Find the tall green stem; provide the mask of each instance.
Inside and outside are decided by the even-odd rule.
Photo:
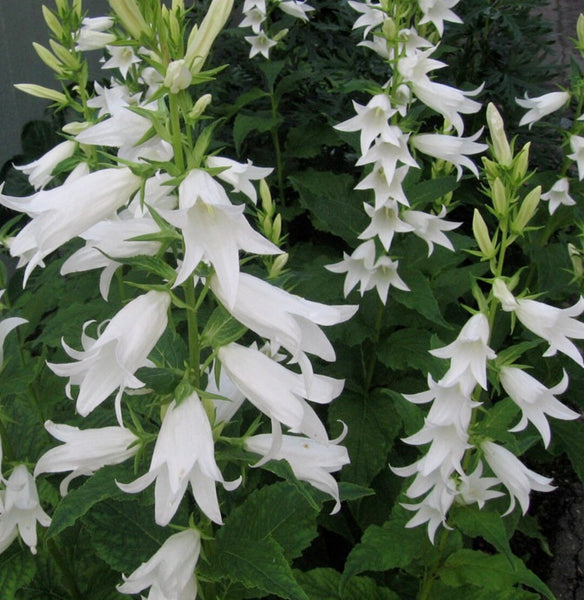
[[[188,342],[189,352],[189,365],[193,384],[198,388],[200,385],[200,340],[198,328],[198,314],[195,297],[194,280],[193,275],[187,279],[184,285],[185,293],[185,300],[188,306],[187,313]]]
[[[279,134],[279,127],[277,123],[278,113],[278,105],[274,93],[270,94],[272,117],[275,124],[271,129],[271,133],[276,157],[276,164],[278,187],[278,192],[281,205],[284,206],[285,202],[284,187],[283,162]]]

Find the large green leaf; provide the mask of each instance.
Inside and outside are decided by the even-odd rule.
[[[18,546],[18,542],[14,544],[0,556],[0,588],[2,600],[16,600],[19,596],[16,595],[18,591],[29,584],[34,578],[36,569],[35,560],[33,556],[26,547],[22,548]]]
[[[579,421],[565,421],[557,420],[553,422],[553,437],[561,448],[565,451],[571,463],[574,470],[579,477],[580,481],[584,482],[584,425]]]
[[[306,572],[295,572],[296,577],[311,600],[364,600],[368,599],[383,600],[399,600],[399,596],[386,587],[381,587],[372,579],[365,577],[353,577],[341,594],[340,585],[341,574],[331,568],[319,568]]]
[[[400,431],[402,422],[394,408],[390,397],[376,393],[365,396],[350,393],[346,393],[332,404],[329,410],[329,420],[332,426],[339,420],[349,425],[348,433],[343,443],[348,449],[351,463],[345,467],[341,473],[342,479],[354,482],[363,485],[368,485],[383,468],[387,468],[387,455],[394,439]]]
[[[289,180],[299,194],[302,205],[309,210],[314,226],[318,229],[339,236],[349,244],[354,245],[359,235],[367,225],[367,217],[362,207],[363,197],[353,190],[354,184],[353,178],[347,174],[336,174],[331,172],[310,169],[289,176]]]
[[[402,370],[410,368],[418,369],[425,375],[429,372],[435,376],[443,370],[443,361],[430,354],[432,333],[426,330],[414,328],[404,328],[382,338],[378,346],[377,355],[380,361],[389,368],[397,370]]]

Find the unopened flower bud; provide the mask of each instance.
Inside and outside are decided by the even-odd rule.
[[[525,143],[525,145],[513,160],[513,176],[514,180],[518,182],[523,180],[527,172],[529,164],[529,155],[531,142]]]
[[[288,28],[284,28],[275,34],[272,39],[277,43],[278,42],[285,38],[286,35],[288,34],[289,30]]]
[[[269,273],[269,278],[275,278],[279,276],[287,263],[289,257],[288,253],[284,253],[277,256],[271,266]]]
[[[79,68],[79,61],[74,54],[73,54],[66,48],[54,40],[49,40],[49,43],[53,52],[56,56],[63,64],[71,69],[75,70]]]
[[[574,275],[579,279],[583,277],[584,273],[584,264],[583,264],[581,251],[573,244],[569,243],[568,248],[569,257],[574,271]]]
[[[274,244],[278,245],[280,240],[282,227],[282,221],[281,214],[277,214],[272,224],[272,234],[270,239]]]
[[[498,176],[491,185],[491,193],[493,205],[497,215],[501,216],[506,214],[508,209],[508,202],[507,195],[504,184]]]
[[[135,0],[109,0],[109,4],[116,14],[125,28],[132,36],[136,40],[140,40],[143,34],[150,35],[151,31],[143,16],[138,4]]]
[[[264,211],[267,215],[272,215],[275,209],[270,190],[268,185],[265,180],[261,178],[259,186],[260,196],[262,203],[262,207]]]
[[[493,283],[492,290],[493,294],[501,303],[503,310],[509,312],[514,310],[517,306],[517,302],[515,298],[503,280],[497,277]]]
[[[384,36],[389,40],[395,39],[397,32],[397,27],[394,20],[390,17],[388,17],[383,21],[382,31]]]
[[[580,47],[580,48],[584,50],[584,14],[580,14],[577,20],[577,27],[576,25],[578,43]]]
[[[34,84],[15,84],[14,87],[23,92],[33,96],[54,101],[64,105],[68,103],[67,97],[62,93],[46,87]]]
[[[490,131],[493,148],[493,152],[495,157],[500,164],[504,166],[510,166],[512,161],[512,152],[506,136],[503,119],[493,103],[489,103],[486,110],[487,119],[487,123]]]
[[[73,136],[77,135],[89,127],[91,123],[83,121],[73,121],[68,123],[62,127],[62,131],[67,134]]]
[[[188,115],[190,119],[194,120],[200,117],[205,111],[212,101],[212,94],[205,94],[196,101],[194,106],[191,110]]]
[[[51,31],[57,38],[61,38],[64,34],[64,30],[57,16],[44,5],[42,7],[42,11],[45,22]]]
[[[57,73],[62,73],[63,65],[55,56],[52,52],[43,46],[33,41],[33,46],[37,54],[44,64]]]
[[[491,160],[485,157],[482,157],[483,166],[488,180],[490,182],[495,179],[499,175],[499,171],[498,164],[494,161]]]
[[[184,59],[180,59],[172,62],[168,65],[166,75],[164,81],[164,86],[169,88],[170,92],[174,94],[189,87],[192,81],[192,76],[190,71],[187,67]]]
[[[489,235],[487,226],[478,209],[474,209],[472,228],[475,239],[485,259],[488,260],[492,259],[495,255],[496,251],[492,241]]]
[[[527,194],[522,203],[517,215],[514,220],[511,226],[512,231],[515,233],[521,234],[537,210],[538,205],[541,197],[541,186],[537,186]]]

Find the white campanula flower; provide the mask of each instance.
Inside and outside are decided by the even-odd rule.
[[[488,346],[488,342],[490,333],[488,319],[483,313],[476,313],[465,323],[456,339],[449,345],[429,351],[433,356],[451,360],[450,368],[440,381],[442,385],[447,386],[451,385],[466,375],[470,375],[475,383],[479,384],[483,389],[487,389],[486,365],[487,361],[496,358],[495,352]]]
[[[179,207],[176,211],[160,210],[161,216],[171,224],[182,230],[185,244],[185,254],[174,285],[178,285],[186,280],[202,260],[208,261],[214,268],[221,286],[224,291],[227,308],[233,308],[237,292],[239,268],[239,250],[260,254],[281,254],[280,249],[258,233],[250,226],[244,215],[244,205],[232,205],[222,186],[208,173],[200,169],[193,169],[179,186]]]
[[[136,56],[131,46],[116,46],[108,45],[106,47],[111,57],[110,59],[103,63],[102,69],[119,69],[122,76],[125,79],[131,66],[140,62],[140,58]]]
[[[242,478],[226,483],[215,461],[213,432],[204,408],[197,394],[194,392],[178,404],[175,400],[169,405],[164,417],[156,443],[148,472],[131,483],[117,485],[126,493],[138,493],[155,481],[155,520],[158,525],[165,526],[171,521],[190,483],[194,498],[203,513],[215,523],[222,524],[222,519],[216,492],[216,483],[220,481],[227,490],[234,490],[240,483]]]
[[[584,298],[580,297],[577,303],[571,307],[562,309],[530,299],[515,298],[501,279],[496,279],[493,285],[493,294],[500,300],[503,310],[510,312],[514,312],[519,321],[528,329],[549,343],[549,347],[543,355],[545,357],[554,356],[558,351],[570,357],[583,368],[584,364],[580,350],[570,339],[584,339],[584,324],[575,318],[584,312]]]
[[[182,90],[187,89],[190,85],[192,81],[192,75],[189,68],[187,66],[184,59],[182,59],[173,61],[168,65],[165,77],[163,83],[166,87],[168,87],[171,93],[175,94]]]
[[[367,37],[370,31],[384,22],[385,18],[385,14],[380,3],[371,0],[359,1],[349,0],[348,4],[355,10],[361,14],[354,24],[352,29],[357,29],[361,27],[365,27],[363,34],[363,38]]]
[[[403,190],[402,185],[403,181],[409,170],[407,165],[401,166],[396,169],[392,177],[388,179],[384,170],[381,164],[374,164],[373,170],[356,185],[354,189],[359,190],[364,190],[369,189],[373,190],[375,198],[375,209],[378,210],[387,203],[391,205],[393,200],[405,206],[409,206],[409,202]]]
[[[573,135],[570,138],[570,146],[572,150],[572,154],[566,156],[571,159],[577,163],[578,172],[580,182],[584,177],[584,137]]]
[[[97,470],[106,465],[112,465],[119,464],[137,453],[139,446],[135,443],[139,440],[131,431],[123,427],[114,426],[83,430],[64,424],[58,424],[46,420],[45,427],[50,434],[64,444],[49,450],[42,455],[37,462],[34,472],[35,477],[42,473],[56,473],[72,471],[61,483],[60,490],[62,496],[67,495],[68,485],[73,479],[80,476],[90,476]]]
[[[52,521],[40,505],[38,493],[34,479],[23,464],[16,466],[5,484],[5,489],[0,492],[0,553],[6,549],[18,535],[30,549],[32,553],[36,554],[37,537],[36,526],[37,520],[43,527],[48,527]]]
[[[39,265],[44,266],[43,259],[66,242],[81,234],[94,224],[110,216],[118,209],[129,202],[130,198],[139,188],[143,180],[136,176],[127,168],[109,168],[84,175],[50,190],[42,190],[31,196],[17,199],[0,194],[0,204],[27,213],[34,217],[12,240],[10,246],[11,255],[19,258],[18,267],[26,265],[24,280],[25,284],[33,269]]]
[[[377,236],[388,253],[395,233],[405,233],[413,231],[415,227],[400,219],[400,210],[397,201],[387,200],[384,205],[377,209],[364,202],[364,208],[371,221],[367,228],[359,235],[359,239],[369,239]]]
[[[521,421],[509,431],[513,432],[525,429],[529,421],[537,428],[547,449],[551,438],[550,427],[547,419],[548,415],[552,417],[564,420],[571,420],[579,418],[579,414],[561,403],[555,398],[556,394],[564,393],[568,387],[568,377],[564,370],[563,379],[556,385],[551,388],[546,387],[536,379],[521,369],[513,366],[501,367],[500,380],[503,387],[512,400],[518,405],[522,412]]]
[[[476,468],[470,475],[462,474],[460,476],[458,486],[458,494],[455,501],[460,504],[467,505],[476,503],[481,510],[488,500],[503,496],[502,492],[490,489],[501,482],[495,477],[482,477],[483,469],[483,462],[479,461]]]
[[[346,448],[335,443],[323,444],[307,438],[298,436],[283,435],[279,449],[270,456],[274,460],[286,460],[289,464],[297,479],[308,482],[316,488],[332,496],[335,501],[335,505],[331,514],[337,513],[340,509],[340,502],[338,485],[331,473],[338,471],[345,465],[351,463]],[[269,453],[272,442],[272,436],[267,434],[261,434],[246,438],[245,447],[248,451],[265,456]]]
[[[313,374],[310,380],[310,386],[306,385],[304,375],[292,372],[258,350],[234,343],[219,348],[218,357],[231,380],[255,407],[272,419],[272,426],[276,427],[282,424],[288,427],[292,433],[301,433],[321,443],[328,443],[328,436],[325,427],[306,400],[321,404],[328,404],[341,393],[344,382],[321,375]]]
[[[392,106],[389,96],[384,93],[373,95],[365,107],[353,101],[353,105],[357,116],[351,118],[334,126],[336,130],[349,132],[356,131],[360,131],[361,151],[363,155],[369,148],[375,138],[384,134],[391,139],[393,133],[388,121],[398,110]]]
[[[111,17],[99,17],[89,18],[87,17],[82,20],[82,26],[77,35],[75,51],[89,51],[103,48],[117,39],[115,35],[107,32],[112,26],[114,22]]]
[[[462,176],[462,166],[466,167],[478,178],[478,170],[474,162],[467,156],[483,152],[489,147],[485,144],[477,143],[475,140],[479,138],[482,133],[482,128],[471,137],[459,137],[443,134],[420,134],[412,137],[412,146],[425,154],[435,158],[447,161],[454,165],[457,170],[457,180]]]
[[[230,312],[236,319],[259,335],[277,346],[282,346],[295,357],[300,353],[305,352],[316,355],[325,360],[332,361],[336,358],[334,349],[318,325],[334,325],[345,321],[355,314],[357,306],[330,306],[310,301],[290,293],[250,274],[240,273],[236,298]],[[210,287],[223,304],[227,300],[216,275],[210,278]]]
[[[529,506],[529,495],[532,490],[546,492],[552,491],[556,488],[550,484],[552,480],[529,469],[510,451],[494,442],[487,441],[482,443],[481,449],[488,464],[495,475],[507,489],[510,495],[510,505],[505,514],[512,512],[515,506],[515,499],[519,502],[524,515]]]
[[[37,190],[47,185],[52,180],[52,173],[59,163],[72,156],[76,146],[74,141],[66,140],[53,148],[40,158],[33,162],[26,165],[15,165],[15,168],[25,173],[28,177],[30,184]]]
[[[263,11],[261,7],[255,6],[250,7],[249,10],[243,10],[244,19],[239,23],[239,27],[250,27],[255,34],[259,34],[262,26],[266,19],[265,4],[263,9]]]
[[[225,168],[216,176],[233,187],[233,192],[240,192],[244,194],[255,204],[257,203],[257,192],[251,181],[263,179],[271,174],[273,169],[253,166],[252,161],[248,159],[247,164],[243,164],[231,159],[217,156],[212,156],[207,159],[207,165],[211,168]]]
[[[121,593],[134,595],[145,589],[150,588],[149,596],[144,600],[195,600],[197,593],[197,586],[194,573],[201,549],[201,541],[199,532],[193,529],[188,529],[172,535],[167,539],[160,548],[147,562],[143,563],[129,576],[124,578],[124,583],[117,586],[117,590]]]
[[[269,37],[262,31],[258,35],[252,36],[245,36],[245,39],[251,46],[249,54],[249,58],[252,58],[258,54],[262,54],[267,59],[269,59],[269,52],[272,47],[276,46],[277,42]]]
[[[567,177],[563,177],[556,181],[549,191],[541,195],[541,200],[549,201],[549,209],[550,215],[554,213],[560,205],[571,206],[575,205],[576,201],[569,195],[569,181]]]
[[[153,364],[147,358],[166,328],[167,322],[167,311],[170,304],[170,294],[157,291],[149,291],[128,303],[112,318],[96,340],[83,333],[82,339],[83,351],[74,350],[63,342],[64,349],[76,362],[62,364],[48,363],[49,368],[60,377],[70,377],[66,387],[67,395],[71,398],[71,385],[79,385],[79,392],[76,403],[77,412],[85,417],[117,390],[115,404],[118,421],[122,426],[121,405],[121,397],[125,388],[136,389],[144,385],[134,374],[139,368]]]
[[[458,4],[459,0],[418,0],[419,5],[424,14],[423,18],[419,22],[420,25],[430,22],[433,23],[441,37],[443,35],[444,25],[444,21],[447,21],[457,23],[462,23],[462,21],[453,11],[449,10],[457,4]]]
[[[569,92],[552,92],[535,98],[528,98],[527,92],[524,99],[518,98],[515,99],[516,103],[523,108],[529,109],[519,122],[519,126],[528,124],[530,129],[533,123],[554,112],[566,104],[570,98]]]
[[[242,405],[245,399],[244,395],[231,380],[226,373],[224,369],[219,369],[219,376],[218,381],[214,364],[209,373],[206,391],[215,396],[220,396],[220,398],[213,397],[212,401],[215,411],[214,420],[214,424],[225,423],[229,422]]]
[[[402,215],[404,222],[411,226],[413,233],[425,241],[428,246],[428,257],[433,253],[434,244],[440,245],[454,252],[454,248],[449,238],[442,232],[453,230],[463,224],[459,222],[452,222],[442,219],[446,214],[446,208],[444,205],[441,210],[440,214],[436,215],[414,210],[405,210]]]
[[[309,5],[305,0],[284,0],[280,2],[279,7],[282,11],[290,15],[303,21],[308,21],[308,15],[307,13],[315,10],[313,6]]]

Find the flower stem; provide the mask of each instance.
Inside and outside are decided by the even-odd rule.
[[[185,300],[189,308],[187,311],[188,343],[189,347],[189,366],[193,379],[192,383],[198,388],[200,384],[200,343],[198,327],[198,314],[195,297],[194,280],[193,275],[187,279],[184,285],[185,293]]]
[[[277,123],[278,111],[278,105],[274,93],[270,93],[272,115],[275,125],[271,128],[271,132],[276,158],[276,164],[278,187],[278,192],[281,205],[285,206],[283,167],[283,163],[280,140],[279,137],[279,127]]]

